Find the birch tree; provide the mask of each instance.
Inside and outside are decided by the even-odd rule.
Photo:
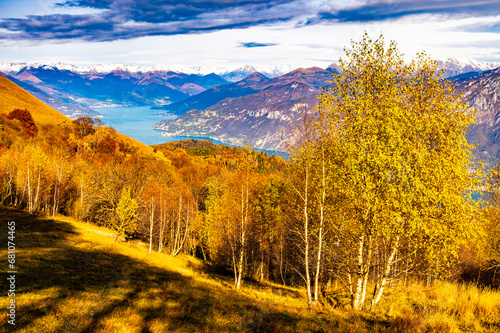
[[[241,285],[241,281],[244,274],[245,267],[244,262],[246,256],[249,228],[252,216],[250,199],[251,191],[253,193],[255,182],[252,172],[256,169],[256,161],[251,151],[249,146],[245,148],[246,152],[240,162],[239,169],[235,179],[238,183],[233,185],[237,185],[239,195],[239,222],[238,237],[239,249],[235,264],[234,263],[235,273],[235,285],[238,290]]]
[[[310,110],[304,109],[303,114],[293,131],[291,140],[294,144],[289,147],[290,159],[292,164],[291,175],[291,182],[294,192],[299,199],[300,205],[300,226],[297,231],[299,235],[299,247],[303,253],[304,277],[307,299],[309,305],[317,304],[319,300],[321,266],[323,259],[323,244],[326,231],[327,207],[327,191],[333,191],[330,185],[327,167],[328,161],[326,142],[323,140],[322,131],[318,116]]]
[[[366,33],[361,42],[352,42],[351,49],[345,49],[346,59],[340,61],[343,72],[333,77],[332,85],[319,96],[318,116],[329,140],[329,149],[339,184],[338,196],[342,201],[343,216],[348,223],[350,237],[355,240],[356,248],[352,256],[356,269],[352,292],[352,307],[356,310],[363,309],[367,296],[367,287],[371,269],[375,264],[382,269],[376,280],[371,305],[375,305],[380,301],[394,262],[395,256],[403,241],[412,243],[441,266],[457,254],[458,244],[466,238],[472,238],[477,230],[473,220],[477,208],[471,199],[470,192],[478,188],[479,174],[473,163],[471,149],[465,138],[466,129],[475,119],[449,81],[443,80],[443,73],[437,70],[437,64],[422,53],[406,65],[394,41],[387,48],[382,36],[373,41]],[[386,256],[374,256],[378,244],[386,244]]]

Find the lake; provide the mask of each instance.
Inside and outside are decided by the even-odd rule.
[[[161,144],[167,142],[184,140],[189,139],[200,139],[209,140],[216,144],[223,144],[222,142],[204,137],[167,136],[162,136],[160,130],[154,130],[152,127],[157,123],[164,119],[175,119],[177,116],[152,116],[162,110],[152,110],[150,106],[144,106],[140,107],[111,107],[95,109],[104,116],[100,118],[106,126],[112,127],[118,132],[133,138],[145,144],[150,145]],[[256,149],[254,150],[266,152],[270,155],[278,155],[284,158],[288,157],[286,153],[269,150]]]
[[[162,136],[161,131],[152,129],[154,125],[164,119],[175,119],[177,116],[151,116],[159,111],[155,110],[151,110],[151,106],[144,106],[140,107],[108,107],[95,110],[105,116],[100,118],[106,126],[112,127],[118,132],[133,138],[145,144],[150,145],[159,144],[172,141],[176,141],[188,139],[195,139],[193,137]],[[215,143],[223,143],[207,138],[195,138],[209,140]]]

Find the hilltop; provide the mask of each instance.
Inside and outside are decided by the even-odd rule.
[[[32,95],[17,85],[0,74],[0,113],[7,114],[15,109],[29,109],[36,124],[54,124],[67,123],[71,122],[70,118],[64,115],[40,101]]]
[[[13,82],[1,75],[0,76],[0,114],[6,115],[15,109],[25,109],[30,112],[36,125],[60,126],[63,125],[72,127],[72,120],[58,111],[42,102],[25,90]],[[146,154],[154,152],[152,148],[136,140],[122,134],[114,132],[118,138],[128,143],[132,146],[142,150]]]

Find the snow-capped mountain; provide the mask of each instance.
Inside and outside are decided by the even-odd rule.
[[[282,66],[255,66],[248,65],[241,67],[233,67],[226,69],[220,69],[213,72],[228,81],[235,82],[239,81],[256,72],[258,72],[264,75],[269,78],[280,76],[290,72],[296,68],[292,66],[288,65]]]
[[[500,62],[480,62],[470,59],[463,59],[449,58],[445,60],[438,60],[439,67],[445,69],[445,77],[452,77],[463,74],[468,73],[477,73],[493,69],[500,67]]]
[[[80,74],[94,73],[101,74],[105,74],[118,71],[133,73],[166,72],[172,72],[197,75],[207,75],[213,73],[218,75],[229,81],[235,82],[240,80],[255,72],[259,72],[270,78],[283,75],[295,69],[295,67],[289,65],[279,66],[254,66],[248,65],[240,67],[235,66],[224,68],[220,68],[208,66],[194,66],[190,67],[176,64],[168,65],[159,64],[154,66],[140,66],[128,64],[114,64],[110,65],[104,64],[98,64],[90,66],[78,66],[61,62],[44,64],[19,62],[0,63],[0,72],[7,74],[17,73],[24,68],[40,68],[66,70]]]
[[[36,68],[42,67],[49,68],[56,68],[60,70],[68,70],[79,74],[92,73],[106,74],[116,71],[120,71],[132,73],[165,72],[172,72],[199,75],[206,75],[212,73],[216,74],[231,82],[236,82],[255,72],[263,74],[269,78],[281,76],[298,68],[290,65],[276,66],[255,66],[251,65],[239,66],[229,66],[225,68],[221,68],[209,66],[187,66],[176,64],[166,65],[160,64],[153,66],[141,66],[129,64],[98,64],[90,66],[79,66],[60,62],[44,64],[19,62],[0,63],[0,71],[7,74],[16,73],[22,69],[27,67]],[[472,72],[480,72],[500,67],[500,62],[481,62],[469,59],[448,58],[444,60],[438,60],[439,66],[446,69],[447,76],[454,76],[465,73]]]
[[[72,72],[81,74],[92,73],[106,74],[111,72],[120,71],[132,73],[165,72],[174,72],[188,74],[204,75],[214,73],[218,69],[210,67],[188,67],[174,64],[169,66],[160,64],[153,66],[140,66],[128,64],[114,64],[110,65],[104,64],[98,64],[90,66],[78,66],[61,62],[55,63],[40,64],[36,63],[14,62],[0,64],[0,71],[7,74],[19,72],[22,68],[50,68],[62,70],[68,70]]]

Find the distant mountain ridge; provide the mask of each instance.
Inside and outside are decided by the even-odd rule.
[[[274,150],[285,150],[286,132],[293,118],[297,116],[302,109],[313,107],[317,102],[316,96],[332,77],[329,71],[317,67],[297,69],[284,75],[268,79],[260,73],[254,73],[239,82],[214,87],[200,94],[189,98],[181,102],[162,107],[172,113],[181,115],[176,119],[162,120],[153,127],[163,131],[164,135],[177,136],[204,136],[234,145],[244,145],[248,142],[255,148]]]
[[[16,63],[7,65],[0,65],[0,71],[17,82],[39,99],[63,113],[73,118],[83,115],[95,115],[99,113],[94,110],[108,106],[159,106],[179,101],[217,85],[229,82],[215,74],[200,75],[156,70],[147,72],[131,71],[127,68],[118,68],[111,71],[98,71],[93,68],[87,71],[78,71],[70,65],[51,66],[47,65],[25,66]]]
[[[299,68],[290,65],[274,66],[257,66],[253,65],[235,66],[230,66],[226,68],[221,68],[209,66],[186,66],[174,64],[169,65],[159,64],[152,66],[142,66],[118,63],[119,64],[99,64],[88,66],[79,66],[60,62],[44,64],[20,62],[0,63],[0,72],[10,75],[18,72],[24,68],[56,68],[60,70],[68,70],[75,73],[84,74],[94,73],[95,74],[106,74],[115,71],[120,71],[132,73],[165,72],[172,72],[188,74],[193,74],[203,76],[213,73],[231,82],[236,82],[255,72],[259,72],[269,78],[280,76]],[[447,72],[447,76],[453,76],[469,72],[480,72],[500,67],[500,62],[482,62],[469,59],[463,59],[449,58],[447,59],[438,59],[438,63],[441,68],[446,66]],[[337,66],[333,62],[331,66]]]

